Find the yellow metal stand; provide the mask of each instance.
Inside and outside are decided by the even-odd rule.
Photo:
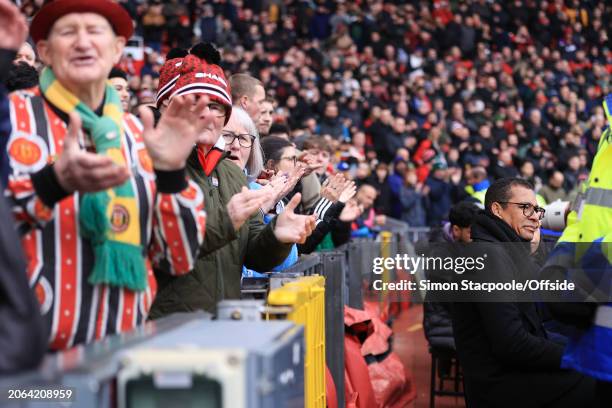
[[[305,408],[326,408],[325,371],[325,277],[315,275],[302,277],[279,288],[270,291],[267,300],[269,306],[290,307],[286,318],[305,327],[306,350],[305,355]],[[268,318],[277,318],[276,314],[270,314]]]

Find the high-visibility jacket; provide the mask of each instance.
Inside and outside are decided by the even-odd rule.
[[[486,193],[490,184],[489,180],[485,179],[479,183],[472,185],[467,185],[464,190],[472,197],[477,200],[484,206]]]
[[[604,104],[609,125],[601,138],[588,180],[568,217],[568,225],[564,231],[550,257],[548,263],[567,264],[587,275],[599,290],[610,291],[612,279],[612,129],[612,95],[608,95]],[[578,336],[570,338],[562,360],[562,367],[571,368],[601,380],[612,382],[612,303],[598,305],[592,326]]]

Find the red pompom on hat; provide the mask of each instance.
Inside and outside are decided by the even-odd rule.
[[[93,13],[98,14],[106,18],[113,28],[116,35],[123,37],[127,40],[132,36],[134,29],[134,25],[130,16],[124,8],[117,3],[110,0],[57,0],[47,2],[37,13],[34,17],[30,25],[30,34],[35,43],[41,40],[46,39],[53,25],[57,20],[66,15],[72,13]]]
[[[161,68],[156,104],[158,108],[162,105],[163,101],[176,95],[197,94],[206,94],[211,101],[224,105],[226,109],[225,124],[230,119],[232,104],[230,87],[222,69],[218,64],[220,60],[220,54],[209,44],[198,44],[192,48],[191,53],[183,57],[168,59]]]

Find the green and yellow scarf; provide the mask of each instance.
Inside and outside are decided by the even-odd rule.
[[[147,285],[146,272],[140,235],[139,210],[135,193],[130,180],[121,185],[104,191],[83,194],[79,210],[79,220],[82,236],[91,240],[95,258],[93,270],[88,280],[92,284],[104,284],[123,287],[136,291],[145,290]],[[51,68],[44,68],[40,80],[40,88],[45,98],[56,107],[67,114],[76,111],[80,116],[83,128],[90,134],[98,154],[109,156],[117,165],[126,166],[126,161],[122,152],[122,119],[123,113],[118,93],[110,85],[106,85],[103,113],[100,117],[58,82]]]

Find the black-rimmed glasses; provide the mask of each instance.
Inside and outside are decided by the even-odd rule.
[[[242,147],[247,148],[251,147],[255,139],[255,135],[245,134],[238,134],[233,132],[227,131],[223,131],[222,135],[227,145],[231,145],[234,141],[234,140],[238,139],[239,145]]]
[[[516,205],[521,208],[525,217],[530,217],[534,215],[537,211],[539,220],[543,220],[545,213],[545,209],[536,205],[536,206],[529,203],[521,203],[505,201],[501,201],[498,203],[505,204],[512,204]]]
[[[220,104],[212,102],[207,105],[211,113],[215,116],[219,118],[224,117],[226,116],[227,110],[225,106],[221,104]]]

